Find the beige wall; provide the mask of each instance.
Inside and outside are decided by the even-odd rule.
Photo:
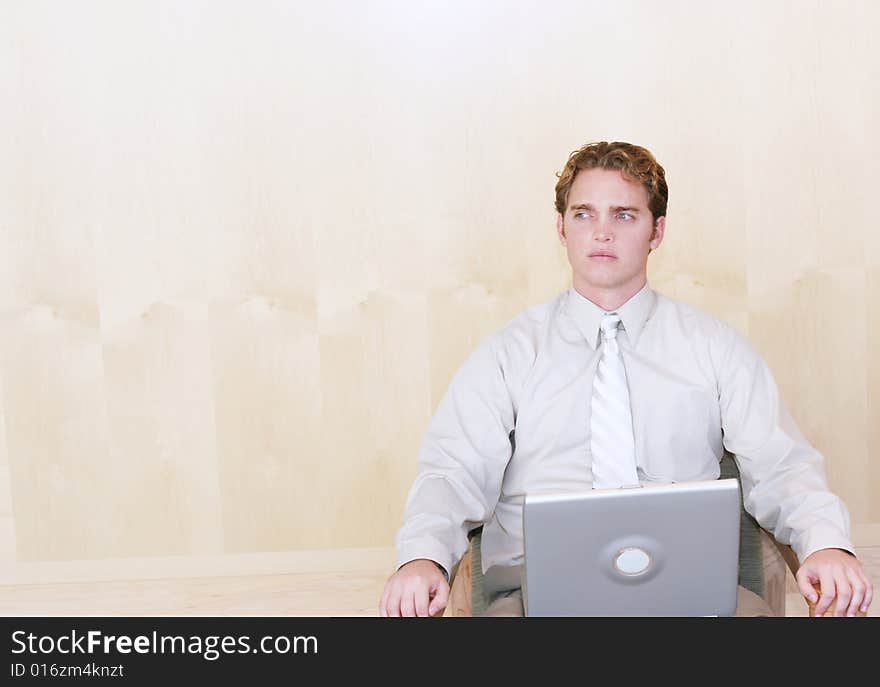
[[[452,373],[476,343],[519,311],[569,285],[570,271],[554,235],[552,187],[568,152],[589,140],[622,139],[647,145],[665,165],[671,189],[667,239],[650,266],[654,287],[713,312],[743,331],[770,362],[796,420],[826,456],[831,486],[847,500],[857,532],[880,533],[880,469],[869,448],[880,444],[880,249],[876,204],[880,166],[878,56],[871,32],[880,19],[877,2],[744,2],[740,3],[535,1],[351,2],[5,2],[0,10],[0,458],[0,560],[12,563],[390,546],[414,470],[420,437]]]

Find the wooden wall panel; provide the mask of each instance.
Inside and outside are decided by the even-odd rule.
[[[320,385],[322,400],[321,442],[314,447],[320,468],[310,488],[318,488],[323,495],[320,510],[321,537],[315,546],[389,546],[387,523],[398,525],[406,494],[414,474],[415,457],[432,409],[428,397],[429,350],[426,339],[425,300],[420,294],[384,292],[374,292],[354,307],[341,309],[322,320],[320,342]],[[398,459],[402,453],[413,457],[408,466]]]
[[[749,243],[746,220],[746,207],[740,200],[745,192],[746,181],[738,144],[734,139],[701,142],[700,151],[705,161],[698,174],[687,173],[693,159],[692,154],[671,143],[655,153],[667,170],[667,182],[670,188],[666,231],[662,245],[649,258],[649,277],[653,286],[668,296],[689,302],[725,319],[744,334],[748,335],[748,281],[746,255]]]
[[[116,551],[121,539],[120,517],[126,513],[129,496],[118,480],[124,475],[110,457],[107,430],[107,411],[100,342],[96,331],[62,315],[48,306],[35,306],[3,318],[0,336],[6,440],[11,478],[18,558],[22,560],[98,558]]]
[[[880,6],[867,0],[829,4],[751,1],[737,4],[507,0],[438,3],[352,2],[254,4],[227,2],[9,3],[0,8],[0,86],[8,95],[0,114],[0,374],[0,559],[20,563],[203,556],[391,546],[423,433],[455,370],[480,341],[526,307],[549,299],[570,284],[570,268],[554,234],[553,185],[569,151],[590,140],[630,140],[650,147],[666,167],[671,190],[666,241],[649,261],[650,280],[662,292],[700,306],[736,326],[769,361],[802,431],[826,454],[829,478],[864,531],[880,531],[880,473],[872,455],[880,440],[880,237],[875,230],[880,68],[870,28],[880,23]]]
[[[863,312],[866,286],[864,271],[842,269],[808,273],[788,286],[764,295],[751,305],[749,325],[750,338],[756,349],[763,353],[775,376],[785,403],[804,434],[826,457],[826,470],[831,488],[845,498],[853,522],[867,522],[869,507],[873,497],[864,475],[870,470],[870,457],[866,440],[869,424],[866,405],[867,387],[865,368],[867,362],[865,318],[852,318],[848,308]]]
[[[867,468],[863,476],[864,481],[862,488],[869,494],[868,503],[868,511],[865,521],[871,523],[880,523],[880,498],[876,495],[880,489],[880,460],[877,459],[880,454],[880,357],[877,352],[880,348],[880,260],[876,260],[868,270],[866,282],[867,359],[865,367],[866,381],[866,414],[867,418],[866,453],[868,460]],[[854,317],[858,318],[861,313],[854,308]],[[874,252],[875,256],[880,257],[880,252]],[[859,407],[858,401],[854,407]]]
[[[118,476],[118,489],[127,496],[126,508],[119,520],[123,535],[114,554],[129,556],[212,553],[224,551],[216,453],[215,412],[210,333],[207,309],[199,306],[181,307],[158,303],[124,326],[119,326],[105,335],[103,351],[111,459]]]
[[[9,462],[5,426],[5,417],[2,390],[4,389],[0,383],[0,562],[11,562],[16,560],[16,545],[14,511],[12,503],[12,489],[11,472]]]
[[[265,297],[256,296],[235,307],[214,306],[211,313],[213,380],[219,477],[225,550],[234,552],[271,551],[287,548],[315,548],[311,542],[320,540],[322,515],[333,505],[321,484],[321,463],[327,459],[318,447],[321,415],[320,362],[318,341],[313,321]]]

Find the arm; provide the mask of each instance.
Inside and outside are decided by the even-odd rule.
[[[386,585],[380,604],[380,615],[433,615],[443,610],[447,601],[449,572],[467,550],[467,532],[476,525],[489,519],[499,497],[504,471],[511,456],[510,433],[514,426],[514,410],[495,336],[488,339],[471,355],[455,375],[431,422],[422,444],[417,463],[417,475],[407,498],[402,526],[397,534],[398,568]]]
[[[801,592],[808,602],[818,601],[817,612],[820,616],[836,598],[835,615],[844,615],[866,610],[872,595],[871,585],[856,556],[849,534],[849,515],[843,502],[828,489],[822,455],[809,444],[785,408],[771,372],[763,359],[733,329],[725,328],[721,352],[718,357],[719,398],[725,447],[734,455],[740,468],[745,509],[781,543],[791,545],[801,564],[795,577]],[[821,584],[821,599],[815,592],[813,584]]]

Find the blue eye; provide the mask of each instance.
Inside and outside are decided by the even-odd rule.
[[[629,213],[623,212],[625,213],[620,213],[618,214],[618,218],[628,221],[633,219],[633,215]]]

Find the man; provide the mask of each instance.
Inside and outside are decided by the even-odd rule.
[[[549,302],[528,309],[483,342],[456,373],[430,424],[420,452],[418,473],[407,500],[403,524],[397,535],[398,570],[389,578],[379,605],[380,616],[438,615],[448,602],[448,575],[467,548],[466,532],[483,522],[482,556],[489,615],[521,615],[522,502],[529,491],[618,487],[637,482],[718,479],[724,449],[733,454],[740,469],[745,509],[781,543],[791,545],[801,564],[796,577],[799,589],[821,617],[830,608],[837,617],[866,612],[874,593],[849,539],[849,517],[843,502],[828,490],[821,455],[808,444],[786,411],[767,364],[732,327],[692,307],[657,294],[647,285],[647,258],[664,240],[668,194],[664,171],[648,150],[630,143],[592,143],[571,154],[556,186],[557,232],[573,270],[573,288]],[[762,599],[740,587],[736,615],[771,615]]]

